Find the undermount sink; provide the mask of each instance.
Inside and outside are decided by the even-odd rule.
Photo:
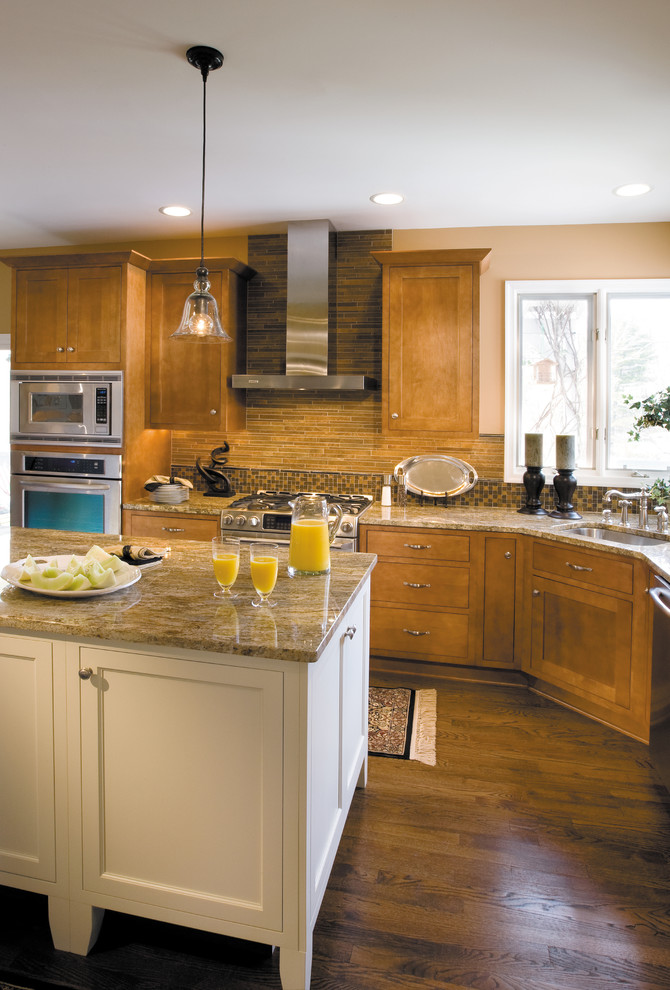
[[[667,542],[662,535],[655,537],[651,535],[647,536],[639,534],[601,528],[585,527],[579,527],[563,531],[568,535],[579,536],[584,537],[631,546],[657,546],[662,542]]]

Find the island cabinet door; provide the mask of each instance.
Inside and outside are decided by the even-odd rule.
[[[280,670],[199,662],[106,649],[80,647],[69,672],[68,689],[72,692],[76,715],[70,724],[81,760],[81,795],[71,807],[71,822],[75,822],[80,800],[81,836],[71,835],[74,848],[82,844],[80,898],[91,905],[179,921],[178,911],[204,929],[224,930],[206,919],[276,932],[282,931],[282,864],[283,676]]]
[[[0,640],[0,883],[40,891],[48,889],[38,881],[46,881],[52,889],[57,879],[56,842],[57,829],[55,795],[57,788],[56,774],[57,760],[54,729],[55,696],[52,645],[44,641],[1,635]]]

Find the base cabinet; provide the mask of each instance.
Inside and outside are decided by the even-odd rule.
[[[529,655],[524,668],[541,691],[647,742],[649,729],[649,647],[647,569],[641,562],[571,547],[544,544],[534,540],[527,593],[530,601],[530,634]]]
[[[60,895],[67,890],[67,832],[65,718],[65,682],[59,648],[45,640],[1,634],[0,639],[0,823],[0,883],[54,896]]]
[[[134,510],[123,510],[122,532],[138,538],[185,539],[206,541],[219,535],[219,517],[215,515],[189,515],[182,513],[176,513]]]
[[[449,531],[430,528],[361,527],[362,549],[378,555],[378,562],[372,576],[371,651],[378,656],[436,663],[514,668],[518,666],[516,646],[517,600],[520,595],[517,564],[517,541],[514,536],[462,531]]]

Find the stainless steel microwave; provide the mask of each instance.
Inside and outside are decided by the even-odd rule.
[[[33,371],[27,372],[11,371],[10,376],[10,438],[12,442],[35,441],[64,444],[120,446],[122,441],[123,409],[123,372],[71,372]]]

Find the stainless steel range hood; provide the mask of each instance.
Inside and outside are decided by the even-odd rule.
[[[335,236],[329,220],[289,222],[288,226],[287,257],[286,374],[233,374],[231,382],[233,388],[287,390],[339,390],[362,391],[376,388],[376,380],[364,375],[328,375],[329,308],[334,312],[335,306],[329,306],[329,292],[334,292],[336,282],[332,268],[336,263],[335,250]]]

